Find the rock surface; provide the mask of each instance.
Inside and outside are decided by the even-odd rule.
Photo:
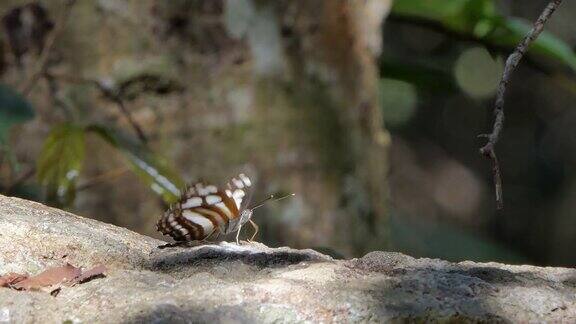
[[[336,260],[311,250],[296,250],[288,248],[270,248],[258,243],[238,246],[230,243],[183,248],[157,249],[164,243],[129,231],[24,200],[0,196],[0,274],[11,272],[37,273],[50,266],[61,265],[66,262],[83,267],[105,264],[109,268],[108,277],[64,289],[55,297],[43,292],[24,292],[0,288],[0,323],[64,323],[112,323],[263,322],[342,322],[427,321],[576,322],[576,270],[568,269],[467,262],[455,263],[429,259],[417,259],[397,253],[375,252],[354,260]]]

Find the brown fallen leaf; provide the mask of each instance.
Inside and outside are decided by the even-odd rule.
[[[63,266],[50,268],[35,276],[30,277],[26,274],[10,273],[0,277],[0,287],[6,287],[21,290],[38,290],[50,292],[51,295],[56,296],[61,290],[62,286],[73,286],[84,283],[96,278],[104,277],[107,270],[106,266],[100,265],[92,268],[83,272],[80,268],[75,267],[69,264]]]
[[[0,276],[0,287],[10,287],[19,282],[28,278],[28,275],[15,273],[9,273],[3,276]]]
[[[105,276],[105,272],[107,272],[107,268],[103,265],[99,265],[89,270],[84,271],[81,275],[77,277],[73,280],[72,285],[81,284],[89,281],[93,279],[103,277]]]
[[[65,282],[73,280],[81,275],[81,269],[73,266],[67,263],[65,266],[50,268],[39,274],[35,276],[27,278],[13,285],[14,289],[25,290],[39,290],[42,288],[56,285]]]

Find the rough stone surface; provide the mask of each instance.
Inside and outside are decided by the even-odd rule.
[[[15,271],[35,274],[47,267],[68,262],[84,268],[103,263],[109,267],[108,277],[65,289],[55,297],[43,292],[23,292],[0,288],[0,322],[25,323],[61,323],[66,321],[89,323],[114,323],[261,322],[265,323],[304,322],[460,321],[541,322],[576,322],[576,270],[568,269],[467,262],[455,263],[429,259],[417,259],[397,253],[372,252],[362,258],[350,260],[336,260],[311,250],[296,250],[288,248],[270,248],[258,243],[238,246],[230,243],[183,248],[156,249],[162,242],[116,227],[80,217],[33,202],[0,196],[0,274]]]

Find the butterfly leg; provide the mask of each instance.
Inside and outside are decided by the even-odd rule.
[[[217,239],[219,235],[218,234],[215,227],[213,229],[204,239],[200,240],[200,242],[205,243],[214,243],[210,240],[213,239]]]
[[[252,226],[253,226],[254,230],[254,232],[252,236],[248,241],[248,242],[252,242],[256,236],[259,230],[259,226],[254,222],[250,219],[249,221]]]
[[[236,238],[236,244],[240,245],[239,239],[239,235],[242,227],[242,225],[240,225],[237,231]]]

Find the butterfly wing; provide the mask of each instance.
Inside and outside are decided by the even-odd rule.
[[[223,231],[224,234],[228,234],[237,231],[241,225],[248,221],[248,220],[251,215],[251,210],[247,209],[253,190],[250,190],[253,184],[251,179],[245,173],[241,173],[236,177],[231,179],[226,185],[226,194],[233,199],[239,211],[238,215],[227,224]]]
[[[170,235],[175,241],[191,241],[203,239],[205,236],[204,231],[204,227],[199,224],[184,217],[182,205],[203,199],[197,190],[198,187],[204,187],[203,182],[199,182],[194,185],[186,188],[181,195],[180,201],[169,208],[160,219],[157,224],[157,230],[166,235]]]
[[[157,227],[162,234],[169,235],[178,241],[189,241],[202,240],[215,237],[222,233],[227,234],[232,225],[236,226],[240,219],[240,212],[244,205],[247,190],[252,184],[249,178],[242,173],[233,179],[223,188],[219,188],[213,185],[205,185],[202,181],[191,186],[183,193],[179,202],[166,211],[159,221]]]

